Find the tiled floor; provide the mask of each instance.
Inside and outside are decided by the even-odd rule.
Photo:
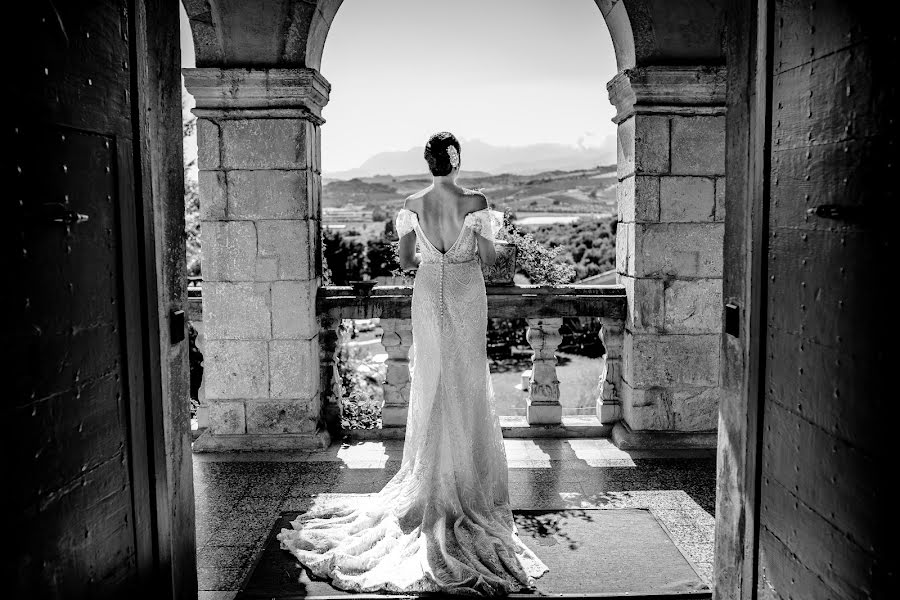
[[[324,451],[295,453],[194,454],[194,476],[197,534],[198,575],[201,600],[231,600],[249,572],[256,554],[261,551],[271,527],[281,511],[302,510],[332,494],[364,494],[377,492],[398,470],[402,456],[402,441],[366,442],[335,445]],[[622,452],[606,439],[509,439],[505,441],[509,466],[510,495],[513,508],[592,508],[649,507],[670,532],[676,544],[690,558],[707,582],[711,574],[714,519],[715,461],[711,453]]]

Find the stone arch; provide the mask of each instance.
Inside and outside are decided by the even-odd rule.
[[[697,2],[690,0],[594,0],[604,17],[614,44],[619,71],[653,65],[723,65],[725,61],[724,36],[725,13],[723,0],[710,0],[706,2]]]
[[[594,0],[605,20],[612,39],[619,71],[650,65],[723,65],[725,60],[724,47],[725,0],[709,0],[705,2],[690,0]],[[318,70],[330,25],[344,0],[318,0],[302,40],[306,42],[304,65]],[[208,0],[192,0],[204,3]]]
[[[616,56],[618,71],[636,66],[635,42],[631,22],[628,15],[630,9],[623,0],[594,0],[606,20],[613,43]],[[318,69],[320,64],[325,42],[330,25],[335,15],[342,4],[343,0],[318,0],[315,21],[310,25],[308,38],[309,45],[306,51],[307,66]],[[638,22],[649,24],[649,19],[645,18]],[[641,10],[643,6],[636,6],[635,10]],[[652,32],[648,26],[648,31]]]
[[[635,66],[635,50],[634,35],[631,23],[625,3],[618,0],[594,0],[603,15],[613,43],[617,65],[619,71]]]
[[[199,67],[218,65],[222,63],[223,58],[217,30],[213,18],[213,12],[209,0],[182,0],[190,25],[195,50],[196,64]]]
[[[343,0],[183,0],[192,27],[198,68],[185,73],[185,83],[197,101],[205,261],[203,301],[211,310],[209,379],[219,381],[214,392],[217,428],[210,431],[229,443],[246,436],[251,444],[273,444],[272,434],[295,435],[312,442],[322,418],[320,378],[314,368],[319,328],[314,302],[320,282],[321,108],[327,103],[330,86],[318,71],[327,35]],[[724,157],[725,139],[724,0],[595,0],[612,37],[619,73],[607,84],[618,127],[618,177],[617,278],[628,296],[620,385],[602,419],[619,422],[612,435],[619,446],[655,444],[715,446],[719,390],[725,183]],[[305,363],[308,378],[278,368],[279,364]],[[228,314],[255,315],[236,329]]]
[[[182,0],[190,21],[198,67],[304,67],[318,70],[330,26],[343,0],[273,0],[262,6],[237,0]],[[667,65],[724,66],[724,0],[701,2],[690,0],[594,0],[605,20],[613,42],[619,72],[641,67]]]
[[[332,21],[342,0],[307,1],[303,0],[277,0],[263,6],[238,0],[183,0],[190,23],[195,49],[197,67],[275,67],[319,69],[325,40]]]
[[[308,43],[306,50],[306,65],[312,68],[319,70],[326,39],[332,22],[343,1],[344,0],[319,0],[314,18],[309,28]]]

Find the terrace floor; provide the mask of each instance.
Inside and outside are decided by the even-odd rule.
[[[272,525],[282,511],[302,511],[315,502],[327,501],[331,494],[369,494],[377,492],[399,469],[404,442],[390,440],[338,443],[323,451],[288,453],[215,453],[194,455],[194,483],[200,600],[232,600],[253,566],[255,557],[261,552]],[[674,541],[708,583],[712,572],[715,489],[715,459],[713,453],[701,451],[621,451],[607,439],[506,439],[505,443],[509,466],[510,495],[513,509],[611,508],[649,507],[670,533]]]

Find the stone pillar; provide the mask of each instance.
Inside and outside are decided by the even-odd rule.
[[[206,396],[209,403],[209,433],[197,442],[194,449],[270,449],[327,446],[319,387],[319,325],[315,312],[315,296],[321,280],[320,235],[320,111],[327,101],[330,85],[313,69],[184,69],[185,84],[196,100],[202,240],[203,308],[206,341],[205,368]]]
[[[622,419],[620,394],[622,386],[622,356],[624,341],[624,327],[621,321],[609,319],[601,319],[602,327],[600,332],[601,340],[605,348],[604,365],[600,378],[596,403],[596,414],[602,424],[611,424]]]
[[[382,343],[388,355],[386,377],[383,385],[384,403],[382,414],[382,428],[405,427],[407,420],[410,389],[409,354],[412,343],[412,324],[410,319],[381,318],[380,323],[383,329]]]
[[[528,327],[526,339],[533,350],[532,363],[532,371],[529,387],[526,409],[526,419],[529,425],[561,424],[562,420],[562,407],[559,400],[560,396],[556,367],[557,361],[555,351],[563,339],[559,331],[562,325],[562,318],[527,318]]]
[[[319,343],[320,389],[323,412],[326,428],[333,437],[337,437],[341,429],[341,407],[342,389],[341,380],[337,370],[336,356],[339,351],[341,342],[340,335],[341,320],[326,313],[320,316]]]
[[[691,432],[692,445],[697,445],[697,432],[707,432],[701,444],[715,446],[719,392],[719,354],[720,350],[725,178],[725,68],[701,67],[641,67],[620,72],[608,85],[611,101],[617,109],[618,139],[618,190],[617,269],[619,283],[625,286],[628,298],[628,313],[625,326],[621,398],[624,426],[619,425],[618,438],[631,434],[633,446],[639,446],[637,432]],[[678,446],[678,436],[668,436],[664,439]]]

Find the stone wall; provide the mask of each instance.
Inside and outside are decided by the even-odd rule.
[[[687,432],[714,432],[717,426],[725,185],[724,170],[725,129],[724,104],[724,69],[705,67],[645,67],[622,72],[609,83],[610,97],[618,112],[618,192],[617,265],[618,281],[626,287],[629,303],[623,353],[622,415],[627,429],[619,432],[620,438],[637,431]],[[692,444],[715,445],[713,433],[705,440],[696,437]]]
[[[320,109],[327,101],[329,86],[313,69],[260,69],[187,69],[184,81],[197,100],[198,153],[200,174],[203,293],[205,334],[205,394],[208,405],[208,432],[195,443],[195,448],[292,448],[329,443],[323,428],[319,383],[319,346],[315,299],[321,280],[320,238]]]

